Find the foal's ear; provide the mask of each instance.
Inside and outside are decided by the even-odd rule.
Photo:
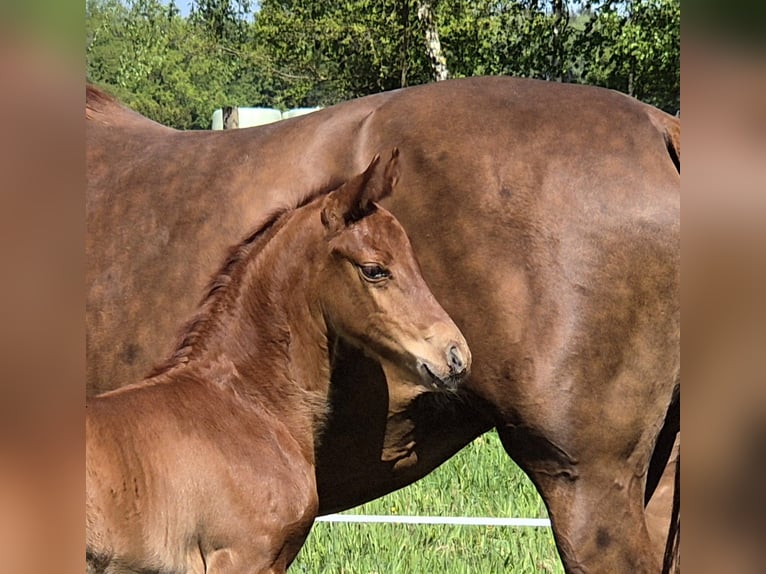
[[[360,199],[365,209],[374,202],[377,202],[390,195],[400,176],[399,161],[399,152],[398,148],[394,147],[389,160],[384,167],[378,166],[370,178],[367,184],[362,191]],[[373,167],[373,163],[367,168],[367,172]]]
[[[384,167],[380,165],[380,157],[377,153],[365,171],[359,174],[325,197],[321,214],[321,219],[324,226],[331,232],[337,231],[349,223],[360,219],[374,210],[374,203],[390,195],[399,177],[399,169],[398,160],[399,152],[397,148],[393,148],[391,158]]]

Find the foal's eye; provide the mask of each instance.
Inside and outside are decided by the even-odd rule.
[[[390,277],[390,272],[381,266],[374,264],[359,265],[360,271],[365,279],[372,282],[378,282]]]

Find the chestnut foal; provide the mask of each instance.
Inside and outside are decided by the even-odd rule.
[[[344,339],[379,360],[383,366],[406,374],[424,390],[452,389],[469,370],[470,353],[464,337],[425,285],[406,233],[395,218],[375,202],[390,194],[398,176],[398,150],[384,167],[376,157],[367,169],[339,188],[296,209],[276,215],[231,252],[197,314],[187,326],[176,353],[145,380],[87,400],[86,412],[86,548],[88,572],[177,573],[284,573],[307,538],[318,509],[314,454],[327,402],[335,339]]]

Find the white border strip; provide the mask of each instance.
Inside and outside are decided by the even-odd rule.
[[[520,518],[463,517],[404,516],[394,515],[365,515],[343,514],[331,514],[315,518],[319,522],[358,523],[383,523],[406,524],[443,525],[501,526],[532,527],[551,527],[550,519]]]

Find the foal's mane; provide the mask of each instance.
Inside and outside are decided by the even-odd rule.
[[[150,378],[164,374],[176,367],[188,362],[198,341],[207,333],[221,301],[225,298],[232,285],[236,285],[243,274],[247,261],[258,255],[289,219],[289,214],[339,187],[340,183],[333,181],[309,194],[294,207],[284,207],[271,212],[244,240],[230,248],[224,262],[207,286],[205,295],[202,299],[194,316],[183,326],[174,352],[166,359],[153,368],[146,378]]]

